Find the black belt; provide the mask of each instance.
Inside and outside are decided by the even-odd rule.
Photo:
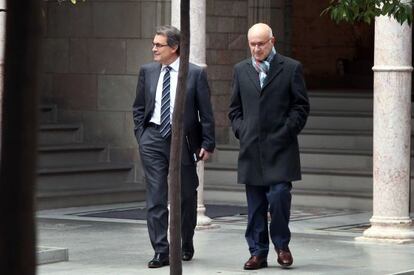
[[[153,127],[151,128],[159,129],[160,127],[160,125],[150,122],[149,124],[148,122],[148,127]]]

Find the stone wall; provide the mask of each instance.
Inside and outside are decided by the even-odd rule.
[[[42,91],[42,103],[52,103],[58,106],[60,120],[64,122],[82,122],[84,126],[85,142],[110,144],[112,160],[138,161],[136,141],[133,136],[133,125],[131,107],[134,98],[139,66],[152,60],[151,43],[156,26],[171,23],[171,0],[94,0],[80,1],[74,6],[68,1],[59,2],[50,0],[44,2],[44,22]],[[227,143],[231,138],[227,116],[231,87],[232,69],[234,64],[250,56],[247,44],[246,33],[250,25],[259,21],[270,24],[277,39],[276,47],[279,52],[289,54],[303,62],[308,83],[314,86],[322,82],[320,78],[335,76],[338,72],[337,64],[339,59],[354,60],[363,47],[356,47],[357,42],[365,46],[370,37],[365,37],[366,30],[348,25],[334,25],[327,16],[320,17],[320,13],[327,4],[327,0],[310,1],[306,0],[206,0],[207,7],[206,30],[206,62],[216,122],[217,143]]]
[[[291,0],[292,4],[292,8],[291,55],[303,63],[308,87],[313,88],[372,88],[373,44],[373,25],[361,24],[351,24],[345,23],[337,24],[332,21],[328,15],[321,16],[321,12],[328,6],[330,1],[326,0]]]
[[[119,161],[129,161],[138,159],[136,142],[133,135],[133,124],[131,108],[135,95],[139,66],[152,60],[151,45],[154,31],[156,26],[170,23],[170,2],[161,0],[118,0],[110,1],[88,0],[79,2],[74,6],[69,2],[45,1],[43,10],[44,20],[43,58],[42,103],[52,103],[57,105],[58,109],[59,120],[65,122],[82,122],[84,126],[84,136],[86,142],[92,143],[109,144],[112,160]]]
[[[216,123],[216,137],[220,143],[227,143],[229,136],[229,122],[227,116],[231,89],[232,69],[235,64],[247,57],[247,46],[246,31],[248,27],[247,16],[248,12],[247,7],[247,0],[235,1],[228,1],[213,0],[207,1],[206,38],[206,55],[208,75],[212,94],[212,100]]]
[[[229,126],[229,121],[227,117],[231,91],[232,70],[235,64],[250,56],[247,41],[247,30],[253,24],[259,22],[263,22],[268,24],[272,27],[274,34],[277,38],[276,50],[284,53],[287,43],[284,19],[284,0],[207,0],[207,42],[206,49],[209,81],[212,92],[212,99],[216,123],[216,136],[219,143],[227,143],[231,140],[233,135],[230,131]]]
[[[118,160],[136,159],[136,142],[132,134],[131,104],[134,98],[139,66],[152,60],[150,47],[156,25],[170,24],[171,1],[155,0],[125,0],[109,1],[89,0],[72,5],[69,1],[44,1],[44,19],[42,98],[42,103],[52,103],[58,106],[60,120],[66,122],[82,122],[84,126],[85,142],[110,144],[112,158]],[[229,123],[227,117],[233,64],[248,56],[246,33],[248,26],[248,0],[207,0],[206,33],[208,75],[212,93],[212,99],[217,128],[217,138],[219,143],[226,143],[229,138]]]

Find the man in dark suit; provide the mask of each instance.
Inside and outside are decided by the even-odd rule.
[[[288,226],[290,215],[292,181],[301,180],[301,174],[298,143],[297,136],[305,125],[309,111],[309,104],[301,64],[294,60],[277,53],[274,48],[275,39],[269,26],[259,22],[250,28],[248,34],[248,42],[252,57],[235,65],[229,116],[234,133],[240,142],[240,149],[238,161],[238,183],[245,185],[248,208],[248,223],[245,235],[251,256],[245,264],[244,269],[258,269],[267,266],[267,257],[269,249],[269,232],[278,257],[277,261],[283,267],[290,266],[293,262],[293,258],[289,249],[290,231]],[[271,220],[268,229],[268,210]]]
[[[147,222],[150,240],[155,252],[153,259],[148,264],[148,268],[157,268],[169,264],[169,245],[167,237],[168,225],[168,187],[167,180],[171,139],[171,124],[180,63],[179,54],[180,34],[179,30],[171,26],[163,26],[157,29],[152,44],[152,51],[155,62],[141,66],[136,93],[136,98],[133,104],[134,131],[139,147],[140,155],[145,174],[146,188]],[[188,261],[192,259],[194,253],[193,240],[194,230],[196,225],[197,193],[198,180],[196,172],[196,160],[187,143],[188,137],[199,136],[201,150],[197,153],[199,158],[206,161],[215,148],[214,121],[210,97],[210,93],[205,71],[200,67],[190,63],[188,71],[184,120],[184,134],[186,138],[183,143],[181,174],[182,244],[182,259]]]

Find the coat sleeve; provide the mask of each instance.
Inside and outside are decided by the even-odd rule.
[[[286,124],[289,130],[292,135],[297,136],[305,126],[310,109],[309,100],[307,94],[306,87],[303,75],[302,66],[299,62],[295,68],[291,80],[290,106],[289,114],[287,119]]]
[[[145,113],[145,70],[141,69],[139,74],[137,86],[136,91],[136,95],[135,100],[133,104],[133,111],[134,129],[134,133],[137,139],[139,140],[143,130]]]
[[[240,91],[239,86],[238,75],[236,70],[235,68],[233,72],[232,91],[232,95],[230,100],[230,104],[228,118],[229,118],[231,123],[232,129],[236,138],[239,139],[240,133],[240,128],[242,124],[243,120],[243,112]]]
[[[200,70],[200,72],[197,80],[196,99],[200,120],[202,127],[202,142],[201,147],[209,152],[213,152],[215,148],[215,123],[212,108],[210,96],[210,91],[205,70]]]

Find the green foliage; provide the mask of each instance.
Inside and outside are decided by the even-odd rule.
[[[363,21],[369,24],[373,21],[375,17],[381,15],[393,17],[396,20],[401,24],[406,22],[411,25],[413,18],[413,14],[412,7],[414,0],[405,1],[397,0],[330,0],[330,6],[323,11],[321,15],[329,13],[332,20],[338,23],[342,21],[350,23]]]

